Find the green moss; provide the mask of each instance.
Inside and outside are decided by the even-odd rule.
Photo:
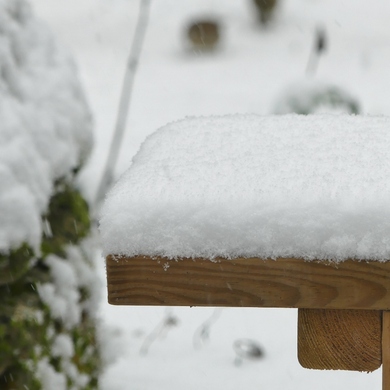
[[[95,323],[85,312],[81,322],[72,329],[66,329],[61,320],[54,317],[49,308],[42,303],[36,287],[41,283],[53,283],[50,269],[45,262],[45,258],[52,253],[67,261],[67,244],[77,244],[90,233],[90,222],[88,205],[77,189],[73,188],[68,182],[61,181],[56,184],[56,192],[52,197],[46,214],[42,218],[47,227],[45,234],[42,238],[41,257],[36,259],[30,247],[25,244],[6,254],[0,254],[0,389],[11,390],[27,388],[31,390],[41,390],[41,385],[36,376],[37,364],[43,358],[48,359],[53,369],[60,373],[62,366],[62,357],[52,355],[52,345],[56,335],[63,333],[69,334],[73,341],[75,353],[71,360],[80,373],[87,374],[90,380],[83,390],[90,390],[98,388],[98,378],[100,367],[100,356],[95,336]],[[87,286],[79,286],[80,303],[88,299],[91,294]],[[69,388],[73,384],[71,378],[67,377]],[[38,321],[37,312],[41,313]]]
[[[6,284],[0,285],[0,383],[9,380],[8,375],[17,378],[17,373],[20,362],[25,358],[31,358],[32,346],[39,344],[44,345],[44,341],[42,337],[43,328],[37,323],[35,315],[36,311],[44,309],[34,285],[29,278],[29,271],[24,257],[28,251],[25,250],[26,246],[24,244],[20,249],[10,254],[8,261],[8,266],[11,270],[19,264],[22,269],[17,272],[18,278],[10,281]],[[31,265],[30,259],[27,257],[27,263]],[[4,259],[2,259],[4,265]]]
[[[75,354],[73,360],[73,362],[81,373],[85,373],[91,376],[92,380],[97,380],[98,373],[100,366],[100,358],[93,324],[89,321],[85,321],[82,325],[76,328],[72,332],[72,336],[75,348]]]
[[[82,238],[86,237],[90,230],[90,222],[88,205],[77,189],[72,188],[69,184],[62,183],[57,186],[58,191],[51,199],[47,213],[44,217],[44,223],[48,226],[48,230],[42,240],[41,250],[44,257],[50,254],[56,254],[65,257],[64,246],[68,244],[77,244]]]
[[[18,364],[20,365],[15,366],[4,375],[0,377],[0,389],[5,390],[18,390],[22,389],[35,390],[42,390],[42,387],[39,381],[31,376],[31,374],[28,370],[24,368],[23,364]]]
[[[34,255],[33,250],[26,244],[24,244],[15,250],[11,250],[9,254],[5,255],[0,253],[0,286],[7,284],[12,283],[17,280],[25,274],[30,268],[31,259],[32,259]]]
[[[23,389],[26,385],[28,389],[39,390],[41,386],[29,368],[27,362],[36,363],[38,358],[34,346],[39,345],[41,350],[50,351],[50,343],[46,336],[46,327],[48,324],[47,318],[45,323],[39,323],[30,307],[30,306],[20,304],[14,308],[13,318],[7,319],[7,323],[0,325],[0,361],[6,362],[0,374],[0,389]],[[35,301],[39,304],[39,299],[36,295]],[[36,311],[38,309],[37,304],[33,306]],[[42,310],[44,306],[40,305]]]

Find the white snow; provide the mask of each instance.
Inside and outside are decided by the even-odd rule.
[[[79,303],[80,299],[80,295],[78,287],[76,271],[70,262],[54,255],[50,255],[45,259],[45,263],[48,265],[53,282],[54,283],[48,282],[37,285],[39,295],[41,299],[50,309],[50,313],[53,318],[62,320],[63,323],[66,329],[70,329],[78,324],[81,320],[82,308]]]
[[[260,257],[264,258],[289,257],[341,260],[348,258],[385,260],[390,257],[390,159],[388,154],[390,119],[383,117],[369,117],[342,115],[285,116],[232,115],[220,117],[189,118],[166,126],[147,138],[129,169],[121,178],[107,197],[100,223],[104,254],[164,256],[171,258],[182,257]]]
[[[187,116],[214,115],[251,112],[266,115],[274,112],[276,98],[297,80],[302,80],[313,43],[314,32],[319,24],[325,28],[328,36],[328,50],[321,56],[315,80],[326,85],[337,85],[358,99],[363,114],[390,115],[390,79],[389,74],[390,52],[390,1],[374,0],[369,4],[364,0],[282,0],[274,23],[267,29],[257,28],[249,0],[154,0],[152,4],[150,21],[136,79],[129,119],[115,175],[124,172],[146,136],[165,124]],[[146,356],[140,356],[139,351],[145,340],[163,319],[166,307],[126,307],[110,306],[103,298],[101,308],[105,321],[120,328],[122,335],[118,343],[126,353],[110,367],[102,378],[101,390],[141,389],[145,390],[240,389],[253,390],[261,388],[268,389],[364,390],[381,387],[381,369],[371,374],[351,372],[306,370],[299,366],[296,356],[296,311],[281,309],[225,309],[211,330],[209,341],[196,350],[193,345],[193,335],[200,325],[210,317],[213,308],[170,308],[180,321],[179,325],[154,342]],[[124,70],[137,16],[139,1],[119,0],[31,0],[37,13],[48,22],[57,35],[75,54],[96,122],[96,147],[81,183],[93,200],[112,135]],[[183,32],[187,23],[200,15],[212,16],[222,22],[222,45],[217,54],[203,55],[185,53]],[[245,362],[239,367],[234,366],[233,342],[238,338],[252,338],[265,348],[265,358],[255,362]],[[116,352],[118,337],[105,333],[104,351]],[[101,277],[105,279],[104,261],[100,257]]]
[[[38,362],[36,376],[41,381],[42,385],[42,390],[50,390],[55,389],[62,390],[66,390],[67,386],[66,378],[64,374],[56,371],[53,367],[49,362],[47,358],[45,357]]]
[[[74,354],[74,347],[73,342],[71,338],[68,334],[60,334],[55,337],[53,344],[52,351],[53,356],[58,357],[62,357],[68,359],[72,358]]]
[[[76,245],[68,245],[66,248],[66,255],[68,264],[72,267],[74,271],[75,283],[73,283],[73,287],[76,291],[82,289],[89,292],[88,296],[81,302],[76,302],[82,311],[86,311],[90,318],[96,319],[101,297],[102,281],[96,277],[96,266],[97,268],[96,254],[99,250],[99,247],[96,242],[95,231],[93,234],[80,242]]]
[[[92,139],[90,114],[81,91],[74,67],[66,52],[58,47],[47,28],[33,16],[28,3],[23,0],[0,0],[0,179],[0,252],[7,252],[25,242],[38,252],[42,233],[41,216],[46,210],[49,199],[52,194],[54,180],[64,177],[90,153]]]

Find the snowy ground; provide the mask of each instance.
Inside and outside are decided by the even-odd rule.
[[[313,42],[315,27],[320,25],[325,27],[329,38],[328,50],[321,59],[316,78],[337,83],[359,99],[364,113],[390,115],[390,29],[387,24],[390,17],[390,3],[386,0],[283,0],[275,24],[266,30],[257,27],[249,0],[190,0],[155,0],[152,4],[150,23],[137,77],[127,130],[117,165],[117,176],[126,169],[144,137],[166,123],[190,115],[224,114],[241,112],[272,113],[276,98],[287,85],[303,77]],[[106,322],[117,325],[122,331],[122,356],[105,374],[102,385],[103,390],[141,389],[247,389],[355,389],[380,388],[380,370],[370,374],[313,371],[300,368],[296,358],[296,311],[269,309],[223,309],[212,327],[209,340],[200,346],[194,344],[199,326],[212,315],[215,309],[177,308],[110,307],[103,300],[102,315]],[[138,9],[138,0],[31,0],[37,14],[48,22],[57,35],[75,56],[96,123],[96,147],[90,163],[83,175],[83,184],[90,198],[94,196],[107,153],[112,133],[124,70]],[[200,55],[186,51],[182,30],[189,19],[206,14],[218,17],[223,25],[223,44],[216,55]],[[263,346],[266,357],[257,361],[245,361],[239,366],[234,364],[235,354],[231,344],[239,338],[251,338]],[[147,354],[141,355],[140,349],[165,318],[176,318],[178,322],[151,344]],[[103,259],[101,260],[101,274],[104,279]]]

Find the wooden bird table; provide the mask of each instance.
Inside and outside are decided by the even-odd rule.
[[[390,121],[386,118],[343,116],[294,116],[262,117],[252,116],[194,118],[172,124],[158,131],[145,142],[130,168],[108,196],[103,210],[100,228],[106,259],[109,303],[116,305],[147,305],[298,308],[298,359],[303,368],[372,371],[383,365],[383,389],[390,390],[390,244],[390,157],[388,152]]]
[[[173,260],[140,256],[130,258],[111,255],[106,258],[108,286],[108,300],[110,304],[117,305],[209,306],[238,307],[298,308],[298,360],[304,368],[341,370],[372,371],[383,365],[383,389],[390,389],[390,292],[390,262],[346,260],[340,263],[311,261],[289,258],[280,258],[275,260],[255,258],[217,259],[212,261],[200,258],[194,259],[185,258]]]

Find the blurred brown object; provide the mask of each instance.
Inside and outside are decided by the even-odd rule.
[[[220,37],[220,28],[218,22],[211,20],[200,20],[190,24],[187,30],[187,36],[193,48],[203,50],[211,50],[215,49],[219,41]]]
[[[261,23],[263,24],[267,24],[272,18],[276,7],[277,1],[278,0],[252,0],[254,4],[258,11],[258,15]]]

